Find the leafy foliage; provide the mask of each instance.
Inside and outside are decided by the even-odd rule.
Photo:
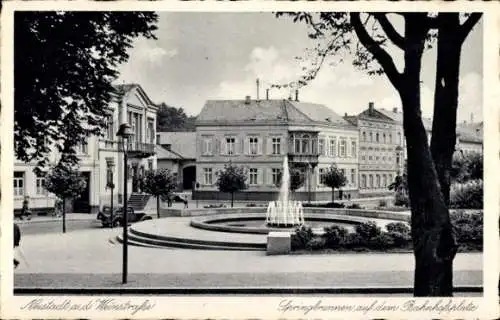
[[[347,237],[349,233],[349,231],[345,228],[340,226],[334,225],[332,225],[324,228],[325,234],[324,233],[326,247],[329,248],[333,249],[341,247],[343,245],[345,245]]]
[[[452,164],[452,168],[450,172],[451,178],[453,182],[463,183],[470,180],[476,180],[483,179],[483,155],[479,153],[473,153],[465,155],[456,153],[453,158]]]
[[[450,194],[450,207],[454,208],[483,209],[483,196],[484,198],[483,181],[481,180],[471,180],[464,183],[458,183],[452,184]]]
[[[334,165],[332,165],[324,174],[324,184],[329,187],[332,188],[332,193],[335,188],[339,188],[345,185],[347,181],[346,177],[345,176],[340,169],[339,169]]]
[[[174,131],[195,131],[195,121],[196,117],[192,116],[188,117],[182,108],[177,108],[161,103],[159,106],[157,117],[157,131],[163,132]]]
[[[224,170],[218,172],[218,178],[216,182],[216,185],[221,192],[232,193],[247,189],[247,177],[246,170],[242,167],[230,164],[226,164]]]
[[[128,60],[127,49],[131,48],[134,39],[140,36],[155,40],[153,32],[156,28],[157,14],[150,12],[93,12],[17,11],[14,15],[14,44],[16,54],[14,64],[14,148],[17,158],[25,162],[36,161],[41,168],[48,163],[48,154],[56,148],[62,155],[61,162],[71,164],[79,162],[73,149],[90,135],[100,135],[105,125],[106,108],[119,94],[111,84],[118,76],[117,67]]]
[[[55,194],[58,198],[62,199],[73,198],[78,198],[86,187],[86,182],[76,167],[69,166],[61,164],[58,164],[49,171],[45,177],[45,187],[48,192]]]
[[[173,174],[167,169],[159,169],[147,171],[144,177],[144,181],[143,188],[144,192],[152,195],[156,197],[165,197],[170,195],[172,191],[176,189],[176,180]]]
[[[295,191],[304,185],[305,181],[305,175],[300,172],[297,168],[289,168],[290,181],[289,190],[293,192]],[[281,187],[282,179],[282,172],[280,171],[278,175],[276,186],[279,188]]]

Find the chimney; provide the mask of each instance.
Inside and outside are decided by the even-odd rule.
[[[368,111],[369,109],[369,114],[372,115],[374,111],[374,104],[373,102],[369,102],[369,106]]]
[[[266,89],[266,100],[269,100],[269,89]]]
[[[299,91],[297,88],[295,91],[295,101],[297,101],[298,103],[299,99]]]
[[[397,113],[398,112],[398,108],[394,107],[396,108],[393,108],[393,113]]]
[[[251,97],[250,96],[246,96],[245,99],[245,104],[250,104],[251,100]]]
[[[258,100],[260,99],[259,95],[259,91],[260,83],[258,77],[256,80],[256,90],[257,88],[256,95],[256,99]]]

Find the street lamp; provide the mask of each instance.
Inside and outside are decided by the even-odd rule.
[[[122,283],[125,284],[127,283],[128,255],[128,212],[127,195],[128,173],[128,166],[127,153],[128,141],[133,135],[131,128],[126,122],[120,125],[117,135],[121,139],[122,148],[124,156],[124,182],[123,191],[124,195],[123,199],[123,210],[122,208],[123,216],[122,222],[123,226],[123,244]]]
[[[114,182],[114,172],[115,162],[113,157],[108,157],[110,158],[106,158],[107,168],[107,187],[110,188],[111,192],[110,213],[110,219],[111,223],[110,224],[110,228],[114,228],[114,216],[113,195],[113,191],[115,187]]]

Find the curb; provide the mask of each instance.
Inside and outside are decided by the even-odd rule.
[[[14,220],[13,223],[15,223],[19,225],[31,224],[48,223],[57,222],[61,222],[62,224],[62,218],[58,219],[46,220],[41,220],[35,219],[19,221],[20,220]],[[96,220],[95,218],[81,219],[69,218],[71,219],[66,218],[66,222],[81,221],[92,221]]]
[[[184,288],[180,287],[164,288],[138,287],[122,287],[116,286],[114,287],[70,288],[38,287],[20,287],[14,288],[14,295],[32,295],[30,294],[43,295],[62,294],[66,295],[70,294],[75,295],[104,295],[117,294],[124,295],[147,294],[163,295],[185,294],[194,295],[227,294],[364,294],[368,295],[373,294],[413,294],[413,287],[367,287],[363,288],[357,287],[341,287],[337,288],[325,287],[244,287],[202,287]],[[453,291],[455,293],[483,293],[483,286],[456,286]]]

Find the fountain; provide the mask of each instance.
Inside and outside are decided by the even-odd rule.
[[[279,196],[278,201],[273,201],[269,203],[266,214],[266,223],[268,226],[285,227],[299,226],[304,224],[304,211],[301,202],[289,200],[289,192],[290,178],[287,155],[285,156],[283,162],[283,171]]]

